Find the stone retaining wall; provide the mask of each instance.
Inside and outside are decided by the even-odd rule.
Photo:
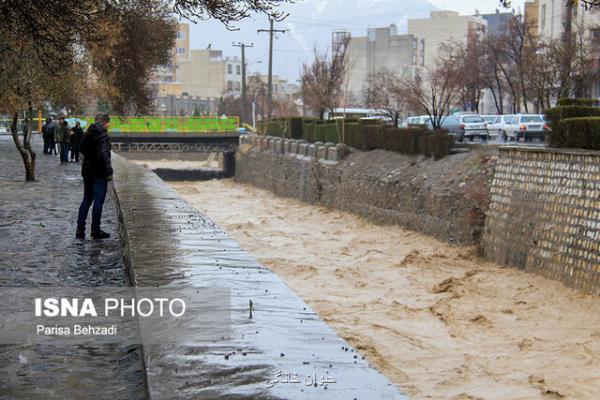
[[[306,157],[311,158],[316,160],[327,161],[335,163],[341,160],[347,152],[346,147],[342,144],[337,144],[330,142],[325,143],[321,142],[310,143],[304,140],[287,139],[283,138],[268,136],[246,135],[240,137],[240,145],[248,144],[263,150],[269,150],[277,154],[286,154],[294,156]]]
[[[534,272],[590,293],[600,294],[600,152],[563,151],[543,149],[501,148],[491,191],[492,199],[488,213],[483,241],[483,249],[485,257],[495,262]]]
[[[491,170],[487,176],[488,166],[479,159],[489,156],[477,151],[466,154],[457,154],[438,161],[420,156],[412,156],[380,150],[349,153],[343,145],[321,144],[263,136],[249,135],[242,138],[236,162],[236,181],[269,190],[279,195],[355,213],[376,223],[399,224],[446,241],[469,244],[477,243],[483,230],[484,210],[487,206],[486,184],[491,178]],[[474,195],[476,190],[481,190],[481,196]]]

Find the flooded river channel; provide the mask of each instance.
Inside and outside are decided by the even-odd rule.
[[[452,246],[396,226],[377,226],[353,215],[274,196],[269,192],[238,184],[230,180],[172,184],[190,203],[213,219],[258,260],[272,269],[326,321],[401,389],[413,398],[497,399],[596,398],[600,390],[600,304],[597,297],[587,296],[566,288],[559,283],[511,269],[502,268],[477,259],[472,249]]]

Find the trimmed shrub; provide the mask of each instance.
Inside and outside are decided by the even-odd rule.
[[[316,140],[316,121],[311,121],[309,122],[304,122],[303,127],[303,139],[308,141],[311,142],[315,142]]]
[[[546,116],[552,131],[547,133],[547,140],[549,145],[553,147],[567,147],[567,141],[566,132],[561,129],[560,122],[563,119],[583,117],[600,117],[600,108],[588,106],[563,106],[552,108],[546,111]]]
[[[600,117],[581,117],[577,118],[572,118],[562,119],[560,122],[560,129],[564,134],[564,140],[563,147],[577,148],[593,150],[600,150]]]
[[[338,143],[338,136],[337,123],[328,121],[318,121],[316,125],[316,141],[327,142],[331,142]]]
[[[436,131],[428,131],[420,133],[418,141],[419,153],[438,159],[442,158],[450,154],[450,151],[453,146],[455,141],[455,137],[449,134],[444,130],[440,130]]]
[[[379,148],[384,150],[386,147],[384,131],[384,125],[380,124],[363,123],[362,126],[363,135],[365,136],[365,144],[366,150],[371,150]]]
[[[598,105],[598,101],[596,99],[584,98],[562,98],[557,101],[557,106],[591,106],[589,107]]]
[[[345,123],[344,132],[344,143],[348,146],[356,148],[361,150],[366,148],[366,144],[365,137],[361,128],[358,122],[353,123]]]

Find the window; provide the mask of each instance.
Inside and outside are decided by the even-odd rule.
[[[241,83],[236,81],[234,84],[235,91],[236,90],[238,90],[238,92],[241,88]]]
[[[417,63],[417,57],[416,53],[413,53],[412,56],[412,63],[415,64]]]
[[[227,90],[229,91],[233,90],[233,82],[231,81],[227,81]]]
[[[424,53],[421,53],[420,56],[420,65],[423,66],[425,65],[425,58]]]
[[[177,34],[177,39],[185,39],[185,32],[181,31],[178,31]]]
[[[540,25],[542,32],[545,28],[546,10],[546,6],[544,3],[541,8],[541,25]]]
[[[416,51],[417,47],[417,39],[415,38],[413,38],[413,49],[415,49]]]
[[[242,66],[238,65],[236,67],[236,74],[239,75],[241,74],[241,67]]]
[[[542,116],[537,115],[533,115],[535,116],[522,116],[521,118],[521,122],[524,123],[529,123],[544,122],[541,117]]]
[[[186,52],[185,48],[180,48],[182,47],[178,48],[177,49],[177,53],[180,54],[185,54]]]
[[[420,51],[423,53],[425,50],[425,39],[421,39],[420,44]]]
[[[227,72],[228,74],[232,74],[233,72],[232,66],[231,64],[227,64]]]

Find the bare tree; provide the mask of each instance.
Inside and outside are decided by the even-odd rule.
[[[326,111],[330,111],[339,105],[344,93],[344,79],[347,72],[347,66],[345,60],[345,55],[347,47],[347,42],[341,46],[330,56],[326,53],[320,53],[315,47],[314,54],[314,61],[310,64],[304,63],[301,78],[303,94],[305,103],[315,111],[319,113],[320,118],[323,119]]]
[[[59,103],[68,103],[70,95],[58,89],[77,70],[86,72],[87,78],[77,81],[80,86],[91,85],[119,113],[142,113],[150,106],[151,90],[148,85],[149,77],[156,66],[167,63],[175,37],[175,14],[193,20],[208,18],[217,19],[233,29],[232,23],[241,20],[254,12],[263,13],[277,19],[286,17],[274,7],[289,0],[126,0],[66,0],[56,1],[21,0],[0,2],[0,12],[4,20],[0,27],[0,106],[14,117],[11,127],[15,144],[23,159],[27,180],[35,180],[35,154],[31,149],[29,134],[22,143],[15,133],[19,112],[37,107],[49,100]],[[85,68],[79,70],[79,64],[86,64]]]
[[[457,65],[459,65],[456,54],[454,54],[453,49],[448,47],[441,47],[442,54],[434,65],[427,68],[423,76],[419,74],[413,77],[404,80],[403,84],[408,97],[407,98],[412,109],[418,110],[429,116],[431,122],[434,129],[440,129],[443,121],[460,101],[459,89],[461,84],[461,72]]]
[[[381,69],[368,75],[366,83],[363,87],[363,96],[365,103],[368,107],[378,109],[384,111],[387,117],[391,118],[394,122],[394,126],[398,126],[399,120],[402,114],[407,111],[407,104],[406,93],[404,93],[404,88],[401,83],[402,79],[399,74],[388,69]]]

